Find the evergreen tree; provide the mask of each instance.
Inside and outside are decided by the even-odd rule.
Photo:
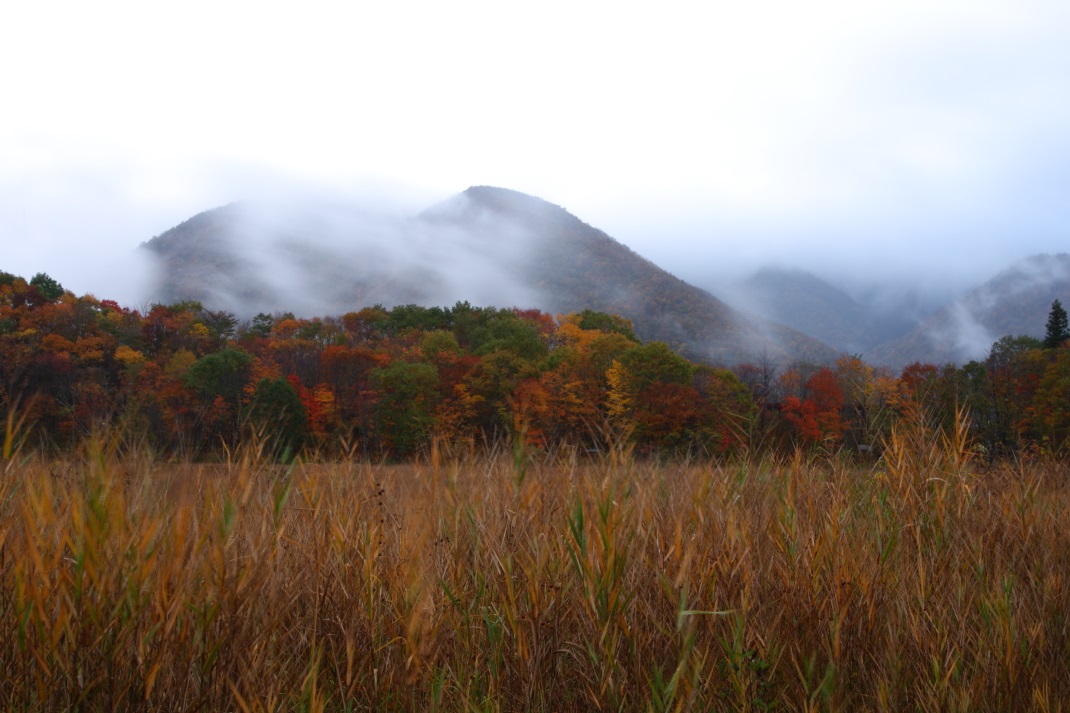
[[[1059,347],[1070,339],[1070,327],[1066,310],[1065,310],[1058,299],[1052,303],[1046,327],[1046,333],[1043,344],[1045,348],[1052,349]]]
[[[271,315],[261,312],[256,315],[252,320],[247,330],[248,333],[260,337],[265,338],[269,337],[274,326],[274,319]]]
[[[39,292],[49,300],[54,301],[64,294],[66,291],[60,283],[45,273],[38,273],[31,278],[30,284],[37,288]]]

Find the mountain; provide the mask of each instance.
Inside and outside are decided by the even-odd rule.
[[[872,354],[872,361],[899,367],[915,361],[940,364],[948,362],[963,363],[986,356],[993,342],[1006,335],[1043,337],[1048,314],[1054,299],[1070,303],[1070,254],[1060,253],[1035,255],[1008,268],[938,311],[903,337],[877,347]]]
[[[419,302],[428,288],[429,276],[417,274],[396,274],[396,263],[384,252],[397,246],[395,241],[374,239],[381,232],[394,239],[397,231],[391,222],[330,203],[314,203],[284,206],[239,202],[202,212],[140,246],[155,258],[156,274],[151,299],[165,304],[192,299],[216,309],[225,309],[247,317],[259,312],[287,311],[309,316],[337,311],[355,304],[398,304]]]
[[[170,303],[188,299],[208,303],[216,301],[218,284],[238,285],[234,298],[240,301],[255,301],[263,298],[267,291],[266,287],[258,278],[250,261],[231,249],[232,237],[240,231],[242,223],[239,208],[236,203],[198,214],[141,246],[156,257],[158,266],[153,298],[161,302]]]
[[[772,321],[785,325],[826,343],[843,353],[867,355],[879,345],[899,338],[918,325],[920,315],[930,315],[939,305],[927,305],[917,292],[905,287],[875,284],[855,295],[805,270],[766,266],[725,292],[735,307],[752,311]]]
[[[762,269],[741,283],[731,292],[733,304],[738,307],[745,307],[775,322],[782,324],[820,340],[844,352],[855,353],[862,351],[868,346],[867,331],[868,316],[862,305],[845,292],[805,270],[768,267]]]
[[[336,314],[379,302],[387,306],[409,303],[448,305],[460,300],[487,305],[534,307],[557,314],[590,308],[630,318],[641,339],[664,341],[696,361],[728,363],[766,359],[783,362],[795,359],[826,361],[838,356],[834,349],[795,330],[734,310],[707,292],[682,281],[556,205],[513,190],[476,186],[415,216],[386,215],[369,209],[328,203],[307,203],[296,206],[233,204],[194,217],[142,245],[159,261],[156,300],[168,302],[190,299],[243,315],[283,310],[313,314]]]

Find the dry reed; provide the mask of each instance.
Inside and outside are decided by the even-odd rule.
[[[473,711],[704,710],[1060,711],[1070,699],[1070,545],[1066,465],[1047,462],[1007,464],[982,470],[971,461],[961,434],[944,437],[917,424],[897,429],[881,462],[863,468],[836,457],[725,464],[648,465],[618,451],[603,462],[532,463],[519,454],[452,462],[435,449],[432,461],[403,467],[361,463],[272,465],[251,448],[226,466],[168,466],[100,438],[76,457],[58,463],[6,449],[0,494],[0,704],[11,710]]]

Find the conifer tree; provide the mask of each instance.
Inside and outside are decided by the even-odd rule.
[[[1070,339],[1070,326],[1068,326],[1068,318],[1067,313],[1057,298],[1052,304],[1046,327],[1046,333],[1043,345],[1046,348],[1051,349],[1058,348]]]

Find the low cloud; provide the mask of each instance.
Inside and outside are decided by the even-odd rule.
[[[450,305],[462,300],[481,305],[539,307],[545,302],[537,292],[516,283],[515,274],[532,250],[531,236],[515,223],[504,220],[487,211],[472,211],[466,196],[458,196],[438,208],[418,215],[399,206],[307,193],[268,203],[261,200],[240,202],[203,215],[176,229],[180,234],[171,248],[182,253],[182,261],[172,263],[157,257],[158,290],[148,298],[166,301],[190,292],[210,306],[247,316],[262,310],[292,311],[302,317],[335,313],[379,303],[389,307],[407,303]],[[199,254],[204,268],[230,275],[193,275],[168,273],[172,266]]]
[[[984,327],[963,303],[957,301],[948,311],[948,321],[940,323],[940,330],[930,330],[927,335],[940,352],[952,354],[956,362],[960,363],[983,358],[988,352],[996,337]]]

